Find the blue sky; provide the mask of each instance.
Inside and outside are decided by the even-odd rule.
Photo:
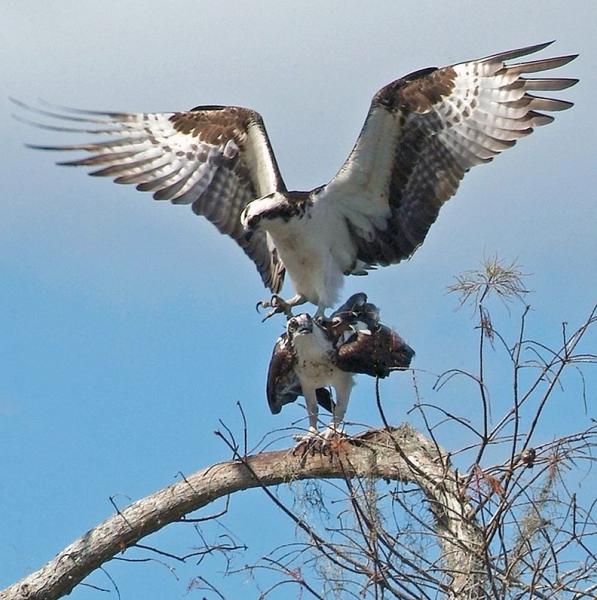
[[[456,311],[456,299],[444,293],[454,276],[494,254],[521,263],[533,291],[530,324],[537,338],[557,345],[562,320],[576,326],[596,302],[597,225],[594,109],[597,6],[591,2],[416,2],[315,2],[97,2],[69,0],[53,3],[26,0],[2,4],[3,48],[0,58],[4,95],[101,110],[168,111],[215,103],[253,107],[263,115],[286,183],[290,189],[308,189],[330,180],[349,152],[361,127],[373,92],[390,81],[417,68],[447,64],[556,38],[558,42],[541,56],[580,52],[582,56],[560,73],[582,79],[580,85],[559,94],[577,105],[488,166],[472,170],[412,260],[348,282],[344,295],[363,289],[381,308],[384,321],[394,326],[417,351],[416,367],[429,373],[474,366],[475,336],[469,310]],[[265,374],[273,342],[283,326],[281,318],[261,324],[253,305],[267,295],[253,267],[235,245],[185,208],[151,201],[151,196],[53,164],[54,156],[25,149],[23,142],[66,142],[63,137],[32,130],[10,118],[15,107],[3,99],[2,218],[0,222],[0,448],[3,459],[0,471],[0,588],[27,574],[113,511],[107,497],[117,495],[124,505],[172,482],[179,471],[187,473],[229,456],[213,433],[220,419],[233,426],[238,420],[236,401],[243,402],[253,440],[304,415],[295,405],[276,417],[269,414],[264,395]],[[155,565],[108,565],[124,598],[182,598],[193,574],[219,577],[213,568],[179,567],[180,582]],[[255,513],[292,537],[292,528],[258,492],[235,497],[228,523],[257,555],[273,544]],[[588,417],[574,393],[549,409],[541,441],[586,426]],[[383,386],[393,422],[403,421],[414,399],[408,377],[397,374]],[[361,378],[347,416],[353,420],[379,426],[372,398],[373,381]],[[160,546],[182,554],[198,540],[178,525],[159,538]],[[77,600],[105,596],[80,587],[70,596]],[[89,582],[110,587],[101,572]],[[507,321],[508,313],[499,307],[496,314]]]

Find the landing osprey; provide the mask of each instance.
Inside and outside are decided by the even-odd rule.
[[[100,167],[89,174],[113,177],[117,183],[135,184],[138,190],[152,192],[155,199],[190,205],[195,213],[207,217],[221,232],[232,237],[255,263],[265,285],[272,292],[278,311],[308,301],[318,306],[317,316],[337,302],[345,274],[365,274],[370,267],[389,265],[410,257],[424,239],[442,204],[455,193],[462,177],[473,166],[484,163],[532,132],[533,127],[550,123],[554,118],[539,111],[561,111],[573,105],[569,102],[534,95],[529,92],[563,90],[576,83],[577,79],[528,78],[523,75],[562,67],[577,55],[510,64],[504,62],[542,50],[549,42],[446,67],[422,69],[386,85],[374,95],[365,123],[352,151],[335,177],[327,184],[305,192],[286,190],[260,114],[252,110],[233,106],[200,106],[184,113],[105,113],[64,108],[71,113],[37,110],[47,116],[84,124],[79,129],[32,123],[48,129],[110,136],[106,141],[58,146],[33,146],[39,149],[89,152],[91,156],[58,164]],[[297,294],[285,303],[278,298],[287,271]]]
[[[295,401],[300,394],[305,397],[309,419],[309,431],[305,438],[309,439],[317,435],[318,404],[332,412],[332,420],[323,435],[324,439],[335,432],[345,415],[353,382],[353,374],[361,373],[385,378],[393,369],[407,369],[415,353],[394,331],[379,322],[379,313],[376,307],[368,302],[364,293],[354,295],[328,319],[315,319],[305,313],[289,319],[286,332],[276,342],[270,362],[267,383],[267,398],[272,413],[279,413],[283,405]],[[332,402],[328,386],[333,386],[336,394],[336,404]]]

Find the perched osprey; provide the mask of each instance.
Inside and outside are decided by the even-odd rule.
[[[462,177],[471,167],[488,161],[539,126],[554,120],[541,111],[559,111],[573,106],[570,102],[537,96],[530,92],[563,90],[578,82],[574,79],[525,77],[529,73],[547,71],[568,64],[576,55],[510,64],[504,62],[542,50],[550,44],[544,43],[442,68],[425,68],[390,83],[376,93],[356,145],[336,176],[327,184],[305,192],[287,190],[280,173],[260,114],[250,109],[231,106],[200,106],[184,113],[105,113],[64,108],[71,113],[38,110],[45,115],[83,124],[74,128],[35,124],[54,131],[77,132],[109,136],[105,141],[59,146],[33,146],[46,150],[87,151],[90,157],[58,163],[96,168],[89,174],[113,177],[117,183],[135,184],[138,190],[152,192],[155,199],[190,205],[195,213],[207,217],[221,232],[232,237],[255,263],[265,285],[275,294],[271,301],[278,311],[309,301],[318,306],[317,316],[337,302],[345,274],[363,274],[375,265],[389,265],[410,257],[424,239],[442,204],[455,193]],[[285,303],[277,296],[287,271],[297,294]]]
[[[345,415],[353,382],[353,374],[361,373],[385,378],[392,370],[408,368],[415,353],[394,331],[379,322],[379,313],[376,307],[368,302],[364,293],[354,295],[328,319],[313,318],[305,313],[288,319],[286,332],[276,342],[270,362],[267,383],[267,399],[272,413],[279,413],[283,405],[295,401],[300,394],[305,397],[309,419],[309,431],[305,438],[309,439],[317,435],[318,404],[332,412],[332,421],[322,436],[327,437],[335,431]],[[328,386],[335,388],[336,402],[332,401]]]

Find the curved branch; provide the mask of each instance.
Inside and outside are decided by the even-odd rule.
[[[449,469],[446,454],[440,452],[431,441],[407,425],[391,430],[371,430],[342,442],[331,455],[297,456],[290,450],[263,452],[240,459],[215,464],[134,503],[89,531],[66,548],[39,570],[0,592],[0,600],[52,600],[64,596],[95,569],[146,536],[223,496],[247,489],[262,486],[266,487],[306,479],[361,477],[384,478],[417,484],[427,496],[436,520],[436,530],[442,550],[445,569],[452,577],[450,598],[483,598],[483,536],[468,516],[466,503],[459,492],[454,473]]]

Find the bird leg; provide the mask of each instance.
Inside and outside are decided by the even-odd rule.
[[[319,437],[319,449],[322,454],[327,454],[331,456],[332,454],[337,453],[341,446],[343,440],[348,439],[340,422],[333,420],[324,430]]]
[[[340,436],[344,435],[344,429],[341,424],[331,421],[322,433],[321,436],[327,443],[328,441],[335,436]]]
[[[324,322],[328,320],[325,316],[325,307],[319,306],[318,307],[316,313],[315,313],[313,318],[316,319],[320,320]]]
[[[300,449],[304,449],[305,452],[310,449],[314,449],[321,437],[318,430],[315,428],[309,427],[308,431],[304,434],[297,434],[293,436],[295,441],[298,442],[293,452],[295,455]]]
[[[352,377],[348,376],[340,385],[336,386],[336,403],[334,407],[332,420],[322,434],[317,430],[318,408],[316,390],[309,390],[303,389],[309,418],[309,429],[306,434],[295,436],[298,443],[292,454],[300,454],[303,459],[309,454],[314,455],[317,451],[322,455],[332,456],[339,448],[338,442],[345,438],[341,424],[347,409],[348,401],[353,383]]]
[[[298,436],[297,438],[299,442],[311,440],[319,435],[317,426],[318,424],[318,412],[319,410],[317,400],[316,390],[314,389],[307,390],[303,389],[309,421],[309,431],[303,436]]]
[[[288,300],[285,300],[275,293],[268,302],[267,300],[258,302],[256,306],[257,312],[261,309],[270,308],[274,309],[267,313],[262,320],[262,323],[276,314],[284,313],[288,319],[293,318],[292,309],[294,307],[306,303],[306,298],[299,294],[297,294]]]
[[[297,453],[299,450],[303,450],[303,455],[307,453],[310,449],[314,453],[321,440],[317,427],[318,421],[318,406],[316,392],[315,388],[308,391],[303,390],[306,403],[309,422],[309,428],[306,434],[293,436],[298,443],[293,453]]]
[[[343,435],[343,428],[340,426],[343,420],[346,412],[353,383],[352,377],[350,377],[341,385],[336,385],[336,403],[334,407],[332,419],[322,435],[327,445],[330,439],[337,435]]]

